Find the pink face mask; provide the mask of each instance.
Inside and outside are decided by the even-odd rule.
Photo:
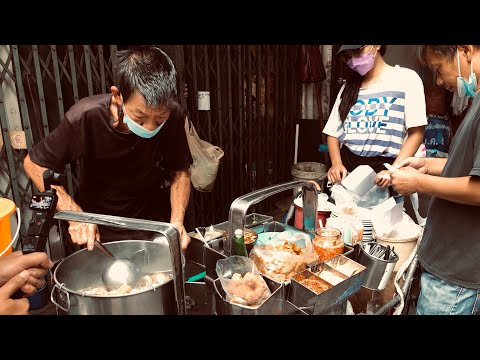
[[[355,71],[362,76],[363,76],[367,73],[373,68],[376,54],[372,54],[369,52],[356,57],[352,57],[349,61],[348,59],[347,65],[354,71]]]

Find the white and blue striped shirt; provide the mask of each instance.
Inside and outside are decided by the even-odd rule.
[[[361,88],[356,102],[349,112],[345,121],[341,120],[338,111],[344,86],[340,91],[323,132],[328,135],[335,137],[351,151],[358,156],[369,157],[379,156],[394,157],[398,155],[407,135],[407,130],[412,127],[423,126],[427,125],[427,121],[424,92],[422,80],[415,71],[397,66],[387,68],[375,83],[365,88]]]

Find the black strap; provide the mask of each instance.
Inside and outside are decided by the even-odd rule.
[[[352,172],[355,168],[361,165],[369,165],[377,173],[386,169],[383,163],[387,162],[392,165],[396,158],[380,156],[370,157],[366,157],[357,155],[350,151],[346,145],[343,145],[340,150],[342,162],[348,172]]]

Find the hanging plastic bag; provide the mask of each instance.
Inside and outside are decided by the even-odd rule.
[[[224,152],[221,148],[201,139],[198,135],[193,125],[186,115],[185,120],[185,127],[186,135],[190,151],[193,159],[193,163],[190,167],[189,171],[192,184],[196,190],[204,192],[211,192],[214,186],[221,158],[224,156]]]

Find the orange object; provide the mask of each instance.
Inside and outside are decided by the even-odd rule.
[[[341,232],[337,229],[326,228],[324,229],[316,229],[316,235],[312,242],[315,250],[319,258],[319,261],[324,261],[337,255],[343,254],[344,250],[344,243],[341,237]]]
[[[2,255],[6,255],[12,252],[12,246],[10,244],[12,240],[12,236],[10,224],[10,215],[15,212],[16,206],[14,202],[9,199],[5,198],[0,198],[0,254],[9,246],[5,253]]]

